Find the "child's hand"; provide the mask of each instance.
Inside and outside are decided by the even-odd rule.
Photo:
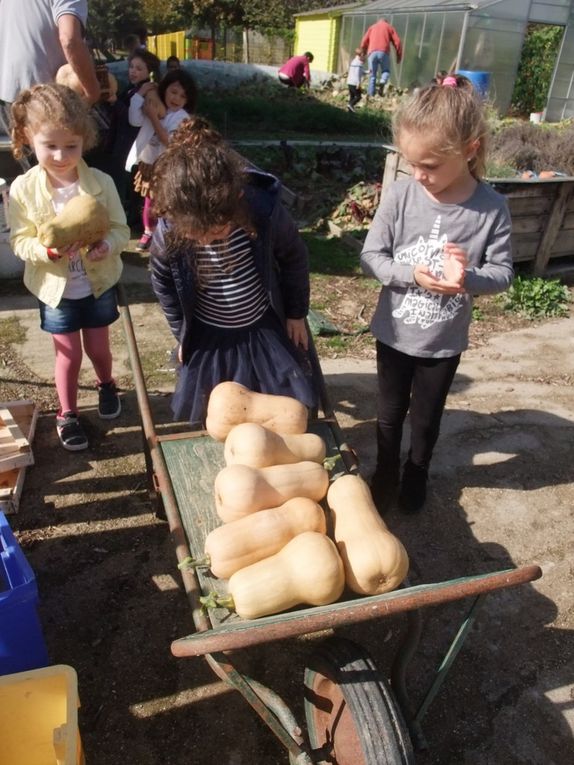
[[[93,262],[101,261],[110,253],[111,247],[109,243],[105,240],[101,240],[97,242],[90,247],[86,254],[87,259]]]
[[[441,278],[435,277],[425,264],[417,264],[414,268],[414,278],[417,285],[433,293],[442,294],[457,294],[465,292],[463,285],[464,277],[464,270],[459,262],[457,265],[461,272],[456,274],[453,281],[446,274]]]
[[[302,346],[304,350],[308,350],[308,337],[304,319],[288,319],[286,321],[286,328],[288,336],[292,343],[297,347]]]
[[[153,90],[157,90],[157,84],[152,82],[149,82],[142,84],[138,90],[139,95],[145,97],[147,93]]]
[[[68,256],[72,253],[80,248],[81,244],[80,242],[75,242],[71,244],[63,247],[57,248],[47,248],[48,256],[52,261],[58,260],[65,256]]]

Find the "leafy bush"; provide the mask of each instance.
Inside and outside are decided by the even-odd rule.
[[[504,308],[526,316],[532,319],[544,317],[556,317],[568,315],[568,303],[571,298],[568,288],[558,280],[546,280],[538,277],[534,278],[525,277],[518,275],[507,292],[501,298],[504,303]]]
[[[527,115],[532,112],[539,112],[544,109],[552,75],[563,33],[563,28],[559,26],[529,24],[523,48],[512,98],[512,107],[518,114]]]

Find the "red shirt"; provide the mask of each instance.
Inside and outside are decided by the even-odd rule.
[[[366,49],[368,54],[374,51],[382,51],[386,53],[390,53],[390,45],[392,44],[396,50],[397,58],[400,62],[402,55],[402,46],[400,38],[394,28],[387,22],[383,18],[368,28],[361,42],[360,47]]]
[[[279,70],[279,73],[283,74],[291,78],[295,86],[298,87],[304,82],[310,83],[311,79],[308,59],[303,55],[299,56],[294,56],[287,61]]]

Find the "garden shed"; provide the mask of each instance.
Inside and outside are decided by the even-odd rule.
[[[546,120],[554,121],[574,116],[574,0],[474,0],[468,3],[457,0],[376,0],[302,13],[296,16],[296,49],[298,53],[308,49],[321,56],[320,48],[328,41],[329,55],[314,62],[317,68],[342,73],[346,71],[353,52],[368,27],[383,17],[395,27],[403,42],[404,56],[399,64],[393,59],[391,81],[396,87],[407,88],[428,82],[438,70],[454,68],[472,73],[488,84],[489,96],[501,113],[505,113],[510,103],[528,23],[535,23],[564,26],[564,33],[547,100]]]

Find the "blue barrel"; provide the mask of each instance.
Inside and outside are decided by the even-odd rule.
[[[474,87],[481,96],[485,100],[488,96],[491,76],[490,72],[480,71],[458,70],[457,74],[461,75],[470,80]]]

